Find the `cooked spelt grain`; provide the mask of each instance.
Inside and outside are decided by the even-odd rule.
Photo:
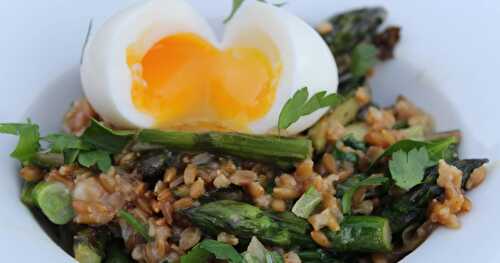
[[[22,168],[21,169],[19,173],[20,175],[25,181],[30,182],[34,182],[39,181],[43,178],[43,174],[41,170],[41,169],[36,166],[29,165]]]

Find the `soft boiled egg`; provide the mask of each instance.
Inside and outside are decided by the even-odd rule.
[[[169,130],[214,131],[231,131],[263,134],[275,131],[280,111],[288,99],[299,89],[307,86],[310,94],[322,91],[335,92],[338,84],[336,64],[330,51],[316,31],[299,18],[282,9],[257,1],[247,1],[226,26],[222,40],[218,41],[208,22],[184,0],[149,0],[133,6],[109,19],[90,40],[86,46],[81,71],[83,88],[88,100],[105,121],[122,128],[155,128]],[[294,134],[303,131],[317,121],[326,112],[326,108],[304,117],[287,129],[287,133]]]

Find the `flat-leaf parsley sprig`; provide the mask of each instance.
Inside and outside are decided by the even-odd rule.
[[[337,105],[342,101],[342,97],[335,93],[327,94],[327,91],[322,91],[315,94],[309,98],[309,93],[307,87],[304,87],[296,92],[291,98],[287,100],[280,113],[278,123],[278,129],[286,129],[302,117],[310,114],[322,108],[329,107],[333,107]]]

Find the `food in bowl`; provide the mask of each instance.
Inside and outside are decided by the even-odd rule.
[[[486,159],[460,159],[457,151],[461,137],[460,131],[435,132],[432,117],[401,95],[390,107],[381,107],[372,102],[368,80],[376,63],[391,58],[400,35],[399,27],[381,28],[387,12],[381,8],[363,8],[338,14],[317,27],[317,34],[297,17],[267,3],[247,3],[232,15],[227,25],[225,40],[218,44],[203,19],[182,0],[160,1],[143,2],[111,18],[87,44],[82,65],[82,80],[86,98],[76,101],[66,115],[63,125],[66,132],[40,136],[39,125],[29,122],[0,124],[0,132],[19,136],[19,143],[11,156],[21,161],[20,176],[24,179],[21,201],[32,210],[41,212],[46,220],[59,229],[55,241],[81,262],[396,262],[415,249],[438,227],[459,228],[459,215],[469,211],[472,205],[465,193],[482,183],[486,175]]]

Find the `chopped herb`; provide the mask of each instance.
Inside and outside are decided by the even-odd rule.
[[[206,239],[208,240],[204,240],[193,248],[185,255],[181,257],[181,263],[188,263],[209,262],[210,255],[214,255],[216,259],[222,260],[226,260],[231,263],[239,263],[243,262],[243,258],[232,246],[222,242]]]
[[[210,257],[210,253],[204,249],[200,248],[200,244],[199,244],[194,247],[186,254],[181,257],[180,260],[181,263],[194,263],[205,262],[209,262]]]
[[[75,163],[78,158],[80,151],[79,149],[67,149],[63,151],[64,163],[67,164],[71,164]]]
[[[341,96],[334,93],[327,95],[327,91],[322,91],[317,93],[310,98],[309,97],[309,93],[307,87],[304,87],[296,92],[285,104],[282,109],[279,116],[278,127],[280,129],[285,129],[300,119],[300,117],[308,115],[319,109],[326,107],[332,107],[338,104],[342,101]]]
[[[118,211],[117,216],[131,226],[134,231],[138,233],[147,241],[152,241],[152,237],[148,235],[148,227],[147,225],[143,223],[133,215],[130,213],[122,209]]]
[[[345,145],[350,147],[356,150],[366,151],[366,144],[362,141],[355,138],[354,135],[350,134],[346,136],[342,139],[342,140],[344,144]]]
[[[366,179],[356,183],[350,188],[346,191],[342,197],[342,209],[343,213],[348,215],[351,214],[352,198],[354,194],[359,188],[359,187],[366,186],[375,186],[383,184],[389,180],[388,178],[384,177],[370,177]]]
[[[82,141],[81,139],[74,135],[61,133],[55,133],[53,134],[49,134],[41,139],[50,143],[50,148],[52,152],[61,153],[68,149],[90,150],[92,146]]]
[[[354,49],[352,53],[352,57],[351,72],[355,77],[362,77],[366,75],[370,69],[374,67],[377,62],[377,55],[378,51],[376,47],[370,44],[366,43],[359,43]]]
[[[112,153],[119,153],[130,141],[137,132],[131,131],[119,131],[113,130],[105,126],[94,119],[93,119],[90,126],[85,131],[81,138],[84,142],[93,145],[95,148]]]
[[[0,124],[0,133],[15,135],[18,135],[19,137],[18,143],[14,151],[10,154],[13,158],[17,159],[22,162],[30,161],[33,156],[37,153],[40,147],[39,141],[40,137],[39,130],[39,126],[35,124],[32,124],[28,119],[28,123],[6,123]]]
[[[239,9],[243,3],[245,1],[243,0],[233,0],[232,3],[232,9],[230,14],[226,19],[225,17],[224,23],[226,23],[230,21]]]
[[[97,163],[97,166],[100,170],[104,172],[108,171],[111,166],[112,162],[111,159],[110,154],[104,151],[100,150],[94,150],[96,151],[92,151],[84,152],[80,153],[78,157],[78,162],[82,165],[86,167],[90,167],[96,165]]]
[[[200,248],[204,249],[215,256],[218,259],[223,260],[227,260],[232,263],[238,263],[242,262],[243,258],[242,257],[231,245],[221,242],[213,240],[205,240],[200,243]]]
[[[353,152],[346,152],[341,150],[337,147],[335,147],[334,151],[333,149],[333,154],[335,158],[335,160],[340,161],[345,161],[353,163],[356,163],[358,160],[358,156]]]
[[[407,190],[422,182],[424,177],[425,169],[435,164],[429,158],[428,152],[425,147],[418,149],[413,149],[407,153],[401,150],[398,151],[392,154],[392,159],[389,163],[389,167],[391,175],[397,186]]]
[[[232,7],[230,15],[224,19],[224,23],[226,23],[230,21],[238,11],[245,0],[233,0],[232,3]],[[280,7],[286,4],[286,2],[284,2],[280,3],[272,4],[275,6]],[[265,0],[259,0],[257,1],[267,3],[267,1]]]

